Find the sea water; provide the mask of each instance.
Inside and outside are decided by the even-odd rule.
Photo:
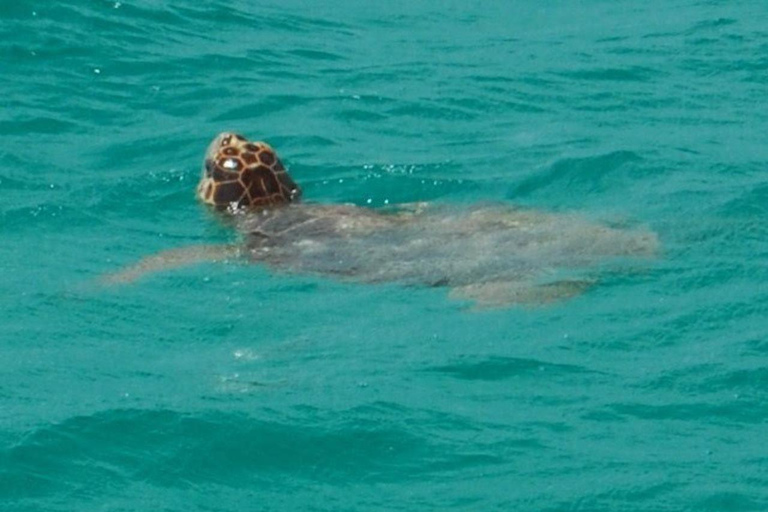
[[[0,506],[7,511],[264,510],[768,510],[768,144],[768,3],[757,1],[419,2],[180,0],[3,0],[0,4]],[[195,201],[193,193],[207,142],[225,129],[273,144],[310,201],[378,206],[417,201],[460,203],[498,202],[655,231],[662,246],[657,258],[633,272],[608,273],[584,295],[543,306],[478,311],[450,298],[444,289],[346,283],[317,276],[281,274],[255,264],[211,263],[159,272],[126,286],[100,286],[98,278],[164,249],[234,241],[234,232]]]

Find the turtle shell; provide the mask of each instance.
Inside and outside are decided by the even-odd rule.
[[[252,142],[239,134],[226,132],[217,136],[210,145],[205,156],[202,177],[197,189],[197,195],[203,202],[220,209],[248,209],[280,205],[298,200],[301,193],[299,186],[291,179],[276,153],[269,145],[263,142]]]

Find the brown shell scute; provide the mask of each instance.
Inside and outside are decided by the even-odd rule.
[[[234,182],[225,182],[216,184],[213,196],[214,201],[218,204],[227,205],[235,202],[239,202],[244,193],[244,188],[238,180]]]
[[[203,177],[198,187],[198,196],[202,201],[220,208],[227,208],[233,205],[242,208],[272,206],[284,204],[298,200],[301,193],[300,189],[287,173],[273,149],[263,142],[251,142],[241,135],[233,133],[222,133],[214,139],[208,149],[204,163]]]
[[[276,159],[274,153],[268,150],[263,150],[265,151],[260,152],[258,156],[260,161],[264,164],[269,166],[274,164]]]
[[[211,172],[206,171],[206,174],[214,180],[215,182],[230,181],[239,179],[239,173],[224,169],[220,166],[215,163],[216,162],[211,161]]]

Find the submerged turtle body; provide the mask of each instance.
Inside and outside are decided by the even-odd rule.
[[[506,204],[465,207],[421,203],[404,205],[385,211],[349,205],[301,203],[301,188],[292,181],[273,149],[263,142],[251,142],[239,134],[222,133],[208,147],[197,192],[199,199],[219,210],[230,211],[244,240],[240,246],[201,246],[170,250],[150,257],[107,278],[113,282],[131,281],[147,273],[191,263],[243,256],[283,271],[328,275],[361,282],[393,282],[409,285],[449,287],[452,296],[470,299],[483,306],[504,306],[515,303],[540,303],[575,295],[596,281],[596,272],[605,269],[608,263],[624,263],[630,258],[653,256],[659,247],[656,235],[648,230],[612,228],[573,216],[518,209]]]
[[[247,215],[239,219],[238,225],[245,238],[247,254],[252,260],[265,263],[272,267],[293,272],[330,275],[363,282],[396,282],[409,285],[438,286],[450,287],[454,294],[489,305],[516,302],[542,302],[577,293],[593,283],[598,267],[605,269],[607,261],[624,262],[631,258],[653,255],[659,243],[653,233],[641,230],[621,230],[591,223],[577,217],[522,210],[504,206],[481,206],[466,208],[447,206],[420,205],[413,210],[382,214],[357,206],[305,204]]]
[[[589,222],[574,216],[549,214],[500,205],[465,207],[440,206],[425,204],[408,205],[386,212],[350,205],[327,205],[298,202],[302,192],[288,175],[274,151],[263,142],[252,143],[240,135],[225,132],[214,139],[207,152],[198,194],[201,200],[219,209],[235,209],[237,228],[243,234],[247,257],[285,271],[329,275],[365,282],[396,282],[411,285],[451,287],[454,294],[486,304],[502,304],[548,300],[577,293],[594,280],[593,271],[607,261],[655,254],[658,244],[656,236],[650,231],[617,229]]]

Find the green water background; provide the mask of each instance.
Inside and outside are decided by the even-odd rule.
[[[403,2],[92,1],[0,2],[0,391],[0,501],[4,510],[768,510],[768,288],[767,144],[768,4],[759,1]],[[98,276],[162,249],[231,240],[233,235],[193,200],[202,153],[211,136],[229,128],[275,145],[309,199],[373,205],[420,200],[456,202],[506,201],[544,210],[574,212],[605,222],[647,226],[660,234],[663,255],[643,272],[608,276],[596,288],[573,300],[541,308],[472,312],[441,290],[346,284],[236,264],[205,265],[161,273],[131,286],[105,289],[94,284]]]

